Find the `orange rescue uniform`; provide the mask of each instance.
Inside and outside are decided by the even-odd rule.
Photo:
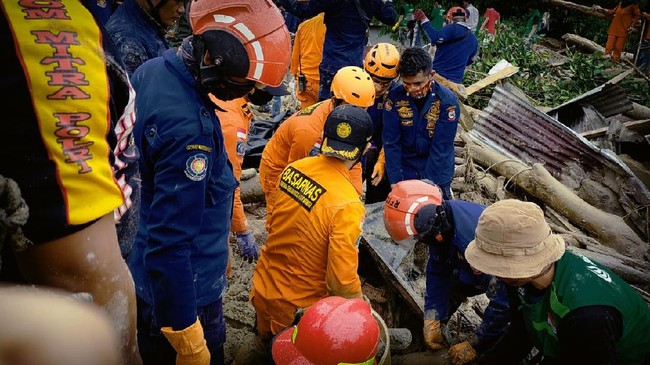
[[[296,87],[297,98],[301,103],[301,110],[318,102],[319,82],[319,66],[321,62],[326,28],[324,21],[324,13],[319,14],[301,23],[297,29],[292,50],[290,71],[295,77],[297,82]],[[300,90],[299,74],[305,75],[306,80],[304,90]]]
[[[327,117],[333,108],[333,99],[328,99],[304,109],[290,117],[282,123],[265,147],[262,154],[259,171],[261,186],[265,196],[267,211],[266,226],[269,231],[269,224],[273,211],[278,177],[289,163],[308,156],[314,145],[322,143],[322,135],[325,122]],[[351,171],[352,180],[359,196],[362,191],[362,175],[361,164],[357,163]]]
[[[612,54],[612,60],[618,62],[627,40],[629,28],[640,18],[640,8],[635,4],[631,4],[622,9],[621,2],[614,8],[607,11],[607,14],[614,15],[613,19],[608,30],[608,38],[607,38],[605,54],[608,55]]]
[[[220,101],[210,94],[210,98],[223,110],[215,110],[221,124],[224,140],[225,148],[230,162],[232,166],[235,178],[240,181],[244,156],[244,147],[247,141],[248,134],[253,115],[245,98],[239,98],[229,101]],[[231,223],[231,231],[238,233],[244,232],[248,229],[248,225],[240,195],[240,189],[238,186],[234,194],[233,213]]]
[[[362,297],[360,278],[357,273],[358,263],[358,244],[365,215],[365,209],[352,183],[350,172],[340,160],[333,157],[318,155],[291,163],[283,172],[279,180],[275,207],[271,222],[271,227],[266,244],[262,246],[261,255],[253,274],[253,284],[250,299],[256,310],[258,335],[266,339],[292,324],[297,308],[307,308],[320,299],[332,295],[342,296],[347,298]]]

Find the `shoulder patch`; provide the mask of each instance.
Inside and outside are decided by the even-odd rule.
[[[187,159],[186,164],[185,174],[190,180],[197,181],[204,179],[207,174],[208,166],[208,160],[206,155],[202,153],[199,153],[192,156]]]
[[[326,192],[325,188],[298,170],[291,166],[288,166],[283,172],[280,178],[279,185],[280,191],[288,195],[301,206],[305,209],[310,212],[313,207],[317,202]]]
[[[243,140],[239,139],[236,144],[236,154],[241,157],[245,155],[245,143]]]
[[[456,107],[455,106],[451,106],[447,108],[448,116],[448,120],[451,121],[455,121],[457,116],[456,109]]]

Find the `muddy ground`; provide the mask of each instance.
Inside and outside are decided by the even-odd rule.
[[[389,328],[405,328],[411,332],[412,342],[391,351],[391,364],[449,364],[448,357],[444,349],[435,353],[426,350],[421,339],[421,321],[403,301],[397,292],[384,280],[366,250],[362,248],[360,252],[360,272],[364,292],[370,299],[374,310],[381,315]],[[232,239],[230,244],[233,250],[232,261],[232,270],[229,280],[229,285],[224,301],[224,314],[227,324],[227,337],[225,347],[225,364],[231,364],[239,351],[245,352],[252,347],[255,336],[254,330],[255,312],[248,299],[252,283],[252,275],[255,263],[244,262],[238,254],[236,241]],[[463,340],[474,331],[478,316],[487,304],[487,299],[484,295],[473,298],[460,308],[456,316],[452,318],[448,340],[453,344]],[[266,241],[265,218],[266,211],[264,203],[251,203],[244,206],[249,222],[249,228],[254,231],[259,246]],[[421,256],[426,254],[426,249],[417,246],[411,254],[404,256],[406,266],[421,270],[425,269],[422,265],[426,262]],[[423,292],[423,277],[412,281],[419,294]],[[371,223],[369,227],[375,236],[384,229]],[[368,213],[373,216],[378,207],[368,207]],[[397,343],[393,339],[393,347]]]

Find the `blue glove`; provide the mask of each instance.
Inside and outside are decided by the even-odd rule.
[[[258,247],[254,236],[252,232],[247,230],[241,233],[237,233],[236,236],[240,256],[246,260],[250,263],[257,259],[259,255],[258,251]]]

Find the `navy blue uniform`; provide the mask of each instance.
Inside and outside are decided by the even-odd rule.
[[[165,29],[158,23],[138,4],[136,0],[125,0],[111,16],[105,27],[113,39],[121,54],[130,76],[142,64],[148,60],[162,55],[164,51],[171,47],[165,37]]]
[[[222,316],[221,298],[226,288],[226,270],[228,259],[228,238],[232,213],[233,193],[237,185],[225,152],[220,123],[214,112],[216,107],[200,89],[182,59],[172,50],[168,50],[162,56],[146,62],[134,73],[133,84],[136,90],[137,123],[134,135],[141,153],[142,199],[139,229],[129,261],[139,302],[139,342],[145,336],[158,337],[161,341],[155,347],[168,343],[159,332],[160,327],[172,326],[174,330],[184,329],[194,323],[199,315],[213,360],[223,356],[222,344],[225,337],[225,323]],[[155,353],[160,349],[146,347],[140,342],[141,353],[151,350]],[[151,323],[141,323],[141,317],[148,319]]]
[[[465,23],[454,23],[446,25],[437,31],[430,22],[426,22],[421,25],[431,41],[431,43],[437,47],[433,63],[433,70],[448,80],[459,84],[461,83],[465,72],[466,66],[472,63],[478,49],[478,42],[476,37]]]
[[[468,245],[474,238],[479,216],[486,209],[484,205],[458,200],[449,200],[444,202],[447,215],[453,222],[453,236],[441,243],[433,242],[429,244],[429,257],[426,270],[425,317],[433,314],[437,320],[446,321],[467,297],[486,293],[490,301],[484,313],[482,322],[477,332],[478,343],[472,345],[479,353],[489,348],[506,332],[508,323],[510,319],[507,291],[503,283],[486,274],[476,274],[464,258],[464,252]]]
[[[386,175],[377,186],[372,185],[372,174],[380,152],[383,146],[382,138],[383,124],[383,108],[388,92],[376,98],[374,104],[366,109],[373,123],[373,133],[370,141],[371,145],[369,149],[362,160],[364,164],[363,168],[366,185],[365,203],[370,204],[382,201],[385,201],[391,189]],[[389,89],[398,85],[393,81]]]
[[[418,109],[414,100],[406,91],[403,85],[399,85],[390,90],[384,106],[383,129],[382,137],[386,161],[386,170],[390,184],[395,184],[400,181],[411,179],[428,179],[442,188],[444,192],[449,190],[454,171],[454,140],[460,115],[459,105],[456,96],[448,89],[435,82],[431,91],[425,98],[422,110]],[[446,193],[444,198],[449,198],[450,193]]]
[[[302,19],[310,18],[324,11],[324,22],[326,26],[326,32],[323,47],[322,61],[319,68],[320,78],[319,100],[324,100],[331,97],[330,88],[333,75],[341,68],[347,66],[355,66],[362,67],[363,51],[368,39],[367,34],[368,22],[374,17],[386,25],[394,25],[397,19],[397,11],[392,3],[379,0],[358,0],[367,18],[363,19],[355,4],[355,0],[322,0],[314,1],[281,0],[277,1],[285,10]]]

